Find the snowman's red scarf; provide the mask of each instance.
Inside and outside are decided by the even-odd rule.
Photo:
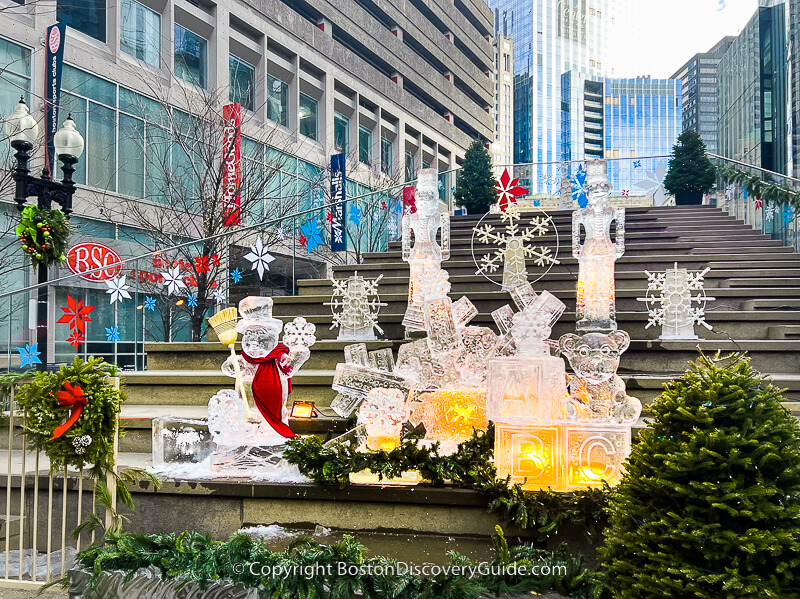
[[[288,347],[282,344],[278,344],[265,358],[254,358],[242,352],[243,357],[247,362],[258,365],[252,385],[252,390],[256,406],[267,421],[281,436],[292,438],[297,436],[287,425],[282,422],[281,415],[283,404],[281,380],[277,360],[289,352]],[[288,392],[291,393],[291,378],[288,382]]]

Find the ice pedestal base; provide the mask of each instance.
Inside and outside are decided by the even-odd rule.
[[[386,478],[380,479],[379,475],[367,470],[362,471],[349,474],[350,483],[357,484],[392,485],[392,486],[403,485],[417,485],[423,481],[421,474],[417,471],[411,471],[403,472],[400,477]]]
[[[152,437],[153,465],[157,468],[167,464],[193,464],[200,463],[207,459],[216,448],[215,444],[208,429],[208,424],[206,420],[194,420],[165,417],[152,419]]]

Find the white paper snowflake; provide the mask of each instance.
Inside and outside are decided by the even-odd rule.
[[[269,270],[269,263],[275,260],[275,257],[268,253],[267,249],[263,244],[261,237],[258,237],[255,244],[250,246],[251,251],[243,257],[252,263],[251,270],[255,270],[258,272],[260,280],[263,280],[264,272]]]
[[[654,171],[647,171],[644,179],[634,184],[639,188],[644,190],[648,196],[652,196],[654,206],[663,206],[667,195],[663,184],[667,171],[667,167],[663,160],[659,160]]]
[[[225,304],[227,300],[225,294],[219,287],[213,291],[212,295],[213,301],[214,299],[215,304],[220,305]]]
[[[375,339],[375,330],[382,334],[383,330],[378,324],[378,315],[380,307],[388,305],[380,301],[378,290],[379,282],[384,275],[380,275],[375,279],[366,279],[356,273],[347,279],[331,279],[333,288],[331,301],[324,304],[331,307],[333,315],[331,329],[339,327],[339,340],[366,340]]]
[[[496,284],[488,275],[503,271],[502,287],[507,290],[518,286],[527,282],[526,259],[533,259],[536,266],[547,267],[560,263],[557,258],[558,245],[556,232],[556,242],[554,250],[539,242],[540,238],[555,230],[551,218],[544,213],[536,214],[527,225],[520,225],[522,217],[518,204],[508,204],[506,211],[499,214],[503,227],[498,228],[485,221],[490,215],[485,215],[474,229],[472,240],[472,249],[473,259],[478,269],[476,274],[480,274]],[[476,250],[476,244],[483,244],[491,247]]]
[[[775,216],[780,212],[777,206],[773,203],[768,203],[764,210],[764,213],[766,221],[771,222],[773,221]]]
[[[160,273],[164,280],[163,285],[167,290],[167,294],[170,295],[177,293],[178,290],[182,288],[186,288],[186,285],[182,279],[179,267],[175,266],[167,271]]]
[[[113,304],[118,301],[121,303],[123,299],[131,299],[131,296],[127,290],[131,288],[126,283],[126,275],[122,275],[112,279],[104,281],[108,288],[106,293],[110,295],[110,304]]]
[[[662,326],[661,339],[696,339],[693,326],[697,324],[711,330],[712,326],[705,321],[705,309],[707,301],[716,299],[706,295],[704,287],[704,277],[711,269],[706,267],[703,271],[691,272],[675,263],[674,268],[658,273],[645,272],[648,278],[648,284],[646,296],[637,300],[645,303],[648,309],[648,322],[645,327]]]

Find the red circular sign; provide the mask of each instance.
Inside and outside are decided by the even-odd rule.
[[[86,242],[74,246],[67,251],[67,265],[72,272],[79,275],[82,279],[93,282],[110,280],[118,276],[122,268],[121,264],[110,265],[121,262],[121,257],[115,250],[103,244],[94,242]],[[103,267],[108,267],[88,274],[82,274]]]
[[[49,39],[48,42],[50,53],[54,54],[58,51],[61,42],[61,38],[60,29],[56,26],[51,28]]]

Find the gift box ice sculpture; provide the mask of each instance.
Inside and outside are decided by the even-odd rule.
[[[615,309],[615,280],[614,275],[615,261],[624,254],[624,227],[625,215],[624,208],[615,208],[610,205],[609,198],[610,185],[607,175],[607,163],[601,159],[586,162],[586,181],[585,186],[588,198],[588,207],[573,211],[572,228],[572,242],[573,256],[578,259],[579,267],[576,302],[576,330],[581,331],[598,331],[613,330],[617,328]],[[616,226],[615,239],[611,238],[611,224]],[[585,239],[581,244],[581,226],[585,231]]]
[[[323,305],[331,306],[333,313],[333,322],[331,329],[339,327],[338,341],[367,341],[376,339],[375,330],[382,334],[383,330],[378,324],[378,315],[380,307],[388,305],[380,301],[378,294],[378,285],[383,275],[379,275],[376,279],[366,279],[356,273],[352,276],[343,280],[332,279],[333,290],[331,302],[327,302]]]
[[[700,325],[711,331],[712,327],[705,319],[706,301],[716,299],[706,295],[704,287],[704,277],[711,269],[706,267],[703,271],[691,272],[675,263],[674,268],[661,273],[652,273],[644,271],[648,278],[648,285],[646,297],[636,299],[645,303],[648,309],[649,316],[646,328],[660,325],[662,329],[660,340],[695,340],[699,338],[694,329],[695,325]]]
[[[425,330],[425,302],[445,298],[450,289],[447,272],[441,269],[441,262],[448,259],[450,254],[450,214],[439,212],[438,183],[438,174],[436,169],[422,169],[419,173],[415,196],[416,211],[402,217],[402,259],[409,263],[410,269],[408,305],[403,321],[404,326],[409,330]],[[437,233],[441,228],[441,246],[437,241]]]
[[[310,348],[315,342],[315,326],[300,316],[284,327],[283,343],[277,342],[284,325],[281,320],[272,317],[272,298],[249,296],[239,303],[239,312],[242,317],[236,325],[242,336],[242,355],[227,358],[222,367],[223,374],[235,378],[235,359],[245,382],[252,382],[252,393],[257,409],[252,411],[248,420],[244,402],[237,391],[230,389],[221,390],[210,399],[208,407],[209,418],[208,423],[209,430],[217,447],[212,456],[212,470],[249,473],[261,466],[280,458],[280,448],[287,438],[295,436],[287,424],[289,414],[286,402],[290,389],[290,379],[310,357]]]

